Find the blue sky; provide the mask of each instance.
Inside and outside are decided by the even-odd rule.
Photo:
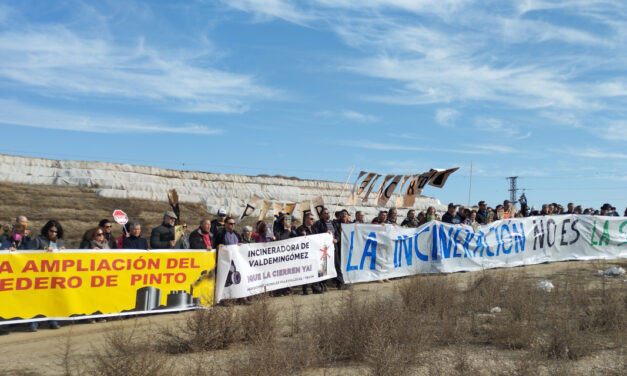
[[[266,173],[345,182],[349,169],[373,171],[383,174],[420,173],[432,168],[461,167],[442,189],[428,187],[424,193],[446,202],[467,203],[471,160],[473,165],[471,203],[484,199],[492,205],[509,197],[507,176],[517,176],[531,204],[572,201],[593,208],[610,201],[622,212],[627,204],[627,2],[615,1],[559,0],[496,1],[446,0],[340,0],[130,1],[22,1],[0,1],[0,127],[3,137],[0,153],[60,159],[98,160],[192,170],[254,175]]]

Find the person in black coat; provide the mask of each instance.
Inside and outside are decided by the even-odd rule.
[[[150,248],[155,249],[170,249],[175,247],[175,238],[174,225],[177,218],[176,214],[172,211],[167,211],[164,215],[162,224],[156,227],[151,231],[150,242]]]
[[[225,227],[218,229],[215,235],[214,240],[214,245],[217,249],[222,245],[240,244],[241,240],[240,235],[234,230],[235,226],[235,220],[231,217],[227,217],[225,221]]]
[[[192,231],[189,237],[190,249],[203,249],[210,250],[212,249],[211,236],[211,221],[208,219],[203,219],[200,223],[198,229]]]
[[[131,223],[129,226],[129,230],[130,236],[123,239],[122,248],[125,249],[133,249],[148,250],[148,243],[146,239],[141,236],[141,225],[138,223]]]

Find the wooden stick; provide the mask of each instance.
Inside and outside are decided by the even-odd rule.
[[[340,199],[342,199],[344,192],[345,191],[348,184],[351,176],[354,169],[354,166],[352,166],[345,183],[340,195]],[[337,202],[333,211],[333,215],[337,209],[338,205],[339,207],[339,202]]]
[[[229,202],[228,216],[230,217],[231,215],[232,202],[234,194],[235,182],[235,176],[233,179],[232,190]]]

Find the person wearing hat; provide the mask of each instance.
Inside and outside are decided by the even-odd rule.
[[[210,231],[212,239],[215,238],[215,237],[219,230],[225,228],[225,221],[227,214],[225,210],[221,208],[220,208],[217,213],[217,218],[211,221],[211,224]]]
[[[163,220],[162,224],[152,229],[150,239],[150,247],[153,249],[169,249],[174,248],[175,244],[175,238],[174,225],[177,218],[176,214],[172,211],[168,211],[164,213]]]

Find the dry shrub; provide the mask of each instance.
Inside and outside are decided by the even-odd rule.
[[[403,305],[400,309],[404,311],[403,315],[409,317],[409,321],[415,323],[421,327],[421,332],[423,337],[427,336],[436,343],[442,345],[452,344],[462,340],[461,321],[463,307],[458,297],[459,293],[451,276],[447,275],[437,275],[433,276],[417,276],[409,278],[400,285],[398,289]]]
[[[377,296],[359,299],[352,289],[343,295],[341,303],[337,309],[322,305],[311,322],[311,332],[314,333],[321,360],[325,362],[331,362],[343,360],[364,360],[367,354],[365,350],[375,344],[381,344],[379,351],[390,345],[398,347],[407,346],[420,341],[421,335],[416,322],[393,297],[389,299],[382,299]]]
[[[259,298],[254,300],[253,304],[245,309],[240,315],[238,321],[242,330],[244,340],[249,340],[255,343],[262,343],[269,342],[276,334],[278,323],[277,311],[271,307],[269,299],[265,294]]]
[[[185,325],[177,328],[166,328],[161,331],[163,348],[167,353],[176,354],[210,350],[223,349],[239,339],[240,327],[234,310],[223,307],[216,306],[209,309],[204,309],[196,310],[186,321]]]
[[[117,376],[121,375],[130,376],[167,376],[172,375],[174,370],[172,362],[165,355],[155,352],[148,339],[139,339],[135,333],[135,329],[131,330],[120,328],[121,329],[105,334],[105,344],[95,355],[93,359],[84,361],[81,368],[77,373],[93,376]]]
[[[454,303],[457,292],[454,283],[450,277],[446,275],[438,275],[436,276],[414,276],[405,279],[402,284],[398,287],[398,291],[407,310],[417,314],[427,313],[430,314],[435,314],[442,319],[450,310],[452,304]]]
[[[509,282],[503,274],[499,274],[495,271],[484,271],[478,273],[478,276],[471,281],[467,291],[464,293],[465,301],[464,306],[472,313],[483,313],[487,312],[493,307],[502,305],[504,296],[506,292],[505,287]]]
[[[546,292],[537,289],[536,285],[530,281],[526,280],[524,276],[520,276],[509,279],[505,286],[505,292],[502,298],[502,308],[507,310],[512,315],[512,320],[526,322],[531,324],[537,320],[541,307],[546,305],[542,302],[546,301]]]
[[[387,332],[389,325],[382,325],[376,322],[370,334],[370,340],[368,345],[364,350],[364,359],[369,369],[370,376],[386,376],[405,375],[410,364],[416,361],[416,347],[409,341],[403,342],[391,337]]]
[[[313,346],[308,349],[299,346],[293,342],[287,343],[282,343],[276,340],[270,340],[262,343],[258,342],[256,346],[248,352],[246,357],[240,357],[239,359],[232,361],[230,367],[226,370],[225,375],[251,376],[269,376],[290,375],[296,373],[312,364],[313,352],[304,351],[315,351]],[[305,343],[313,344],[313,342],[305,340]]]
[[[614,331],[621,332],[627,330],[627,295],[620,290],[616,289],[608,289],[604,280],[599,299],[593,301],[586,307],[584,307],[584,313],[580,320],[580,327],[584,330],[598,330],[604,333]]]
[[[164,328],[161,332],[162,336],[163,350],[168,353],[177,354],[222,349],[237,341],[248,340],[255,343],[268,341],[275,337],[278,325],[277,313],[270,305],[269,299],[263,297],[254,300],[251,306],[244,307],[240,310],[225,307],[215,306],[209,309],[196,310],[187,320],[184,326],[176,328]]]
[[[527,349],[532,348],[533,344],[537,341],[538,333],[533,322],[519,321],[511,319],[505,315],[497,315],[493,321],[489,331],[487,343],[492,344],[507,349],[515,350],[520,349]]]
[[[461,376],[466,376],[479,375],[480,373],[478,369],[473,365],[468,352],[467,348],[464,346],[460,346],[456,352],[456,359],[453,370],[454,370],[454,374]]]
[[[550,312],[545,323],[545,328],[546,338],[544,343],[540,345],[539,349],[540,353],[550,359],[565,359],[576,360],[591,353],[594,349],[594,343],[590,341],[578,327],[577,322],[559,314]]]

